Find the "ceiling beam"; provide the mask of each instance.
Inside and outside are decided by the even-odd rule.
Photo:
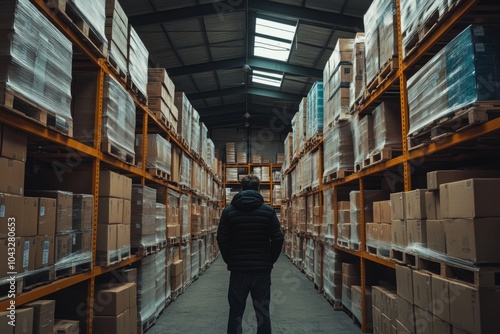
[[[311,68],[303,66],[295,65],[263,58],[253,57],[248,58],[248,64],[251,67],[267,70],[282,72],[289,74],[312,77],[315,78],[322,79],[323,75],[323,71],[318,69]],[[167,69],[169,76],[172,77],[217,70],[242,68],[245,63],[245,58],[243,57],[230,59],[203,63],[178,67]]]
[[[219,15],[222,19],[224,14],[245,9],[245,1],[240,1],[232,5],[221,3],[213,3],[191,6],[168,10],[164,10],[153,12],[152,13],[129,16],[129,23],[135,27],[140,26],[158,24],[178,20],[201,17],[211,15]]]
[[[363,18],[302,7],[261,0],[252,0],[249,4],[250,9],[260,12],[265,13],[277,14],[281,16],[293,17],[307,22],[316,23],[332,27],[349,32],[358,32],[364,30]],[[146,14],[134,15],[129,17],[129,23],[135,27],[143,25],[150,25],[157,24],[190,18],[194,18],[211,15],[218,15],[222,18],[225,13],[229,13],[245,9],[245,1],[233,1],[226,3],[221,1],[212,3],[186,7],[169,10],[164,10]]]
[[[231,88],[225,89],[191,93],[186,93],[186,94],[190,101],[194,101],[208,98],[224,96],[244,94],[247,93],[252,95],[256,95],[268,97],[275,99],[284,100],[295,101],[299,102],[303,97],[302,95],[283,92],[266,89],[262,88],[252,87],[237,87],[235,88]]]

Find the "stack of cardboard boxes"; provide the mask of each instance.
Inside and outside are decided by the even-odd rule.
[[[136,283],[121,283],[117,284],[110,284],[98,285],[95,290],[93,326],[93,332],[98,333],[121,334],[125,333],[129,334],[133,334],[137,333],[137,287]]]
[[[170,266],[170,281],[171,285],[172,297],[176,297],[183,290],[184,276],[184,262],[180,256],[180,247],[175,245],[172,249],[172,262]]]
[[[336,307],[340,306],[341,301],[342,297],[342,269],[341,254],[336,252],[333,246],[326,243],[323,248],[324,251],[323,256],[323,267],[322,271],[323,279],[323,287],[325,295],[329,300],[334,301]]]
[[[353,306],[352,303],[352,286],[359,286],[361,282],[360,269],[359,265],[354,265],[356,264],[344,262],[342,265],[342,303],[347,309],[352,311]],[[359,317],[358,320],[362,320]]]
[[[180,239],[181,235],[180,213],[179,202],[180,194],[170,189],[168,191],[168,197],[167,201],[168,209],[168,215],[166,223],[168,242],[174,242]]]
[[[156,226],[155,222],[156,218],[156,189],[141,185],[133,184],[132,186],[131,231],[131,246],[136,248],[155,246],[156,244]]]
[[[394,289],[381,286],[372,286],[371,290],[372,292],[373,327],[373,334],[398,333],[398,328],[397,322],[398,318],[398,296]],[[437,333],[447,333],[445,332],[434,332]]]
[[[365,226],[366,230],[366,246],[379,250],[391,250],[391,206],[389,200],[385,200],[383,201],[377,201],[373,202],[373,222],[366,222]],[[373,254],[381,254],[376,252]]]
[[[148,68],[148,83],[147,87],[148,101],[148,107],[154,113],[156,117],[164,122],[167,121],[171,124],[174,131],[177,131],[178,119],[178,108],[174,105],[175,91],[175,85],[164,68]]]
[[[128,17],[117,0],[106,0],[106,7],[105,33],[108,40],[108,51],[109,61],[115,69],[119,70],[122,77],[127,77],[127,48],[128,26]]]

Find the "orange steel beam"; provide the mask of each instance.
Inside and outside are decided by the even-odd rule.
[[[397,71],[389,77],[383,84],[376,89],[376,90],[361,107],[359,111],[359,116],[361,116],[365,114],[372,113],[367,111],[368,106],[370,106],[384,94],[388,89],[390,87],[395,84],[398,78],[398,73]]]
[[[368,260],[390,268],[395,269],[396,263],[392,261],[389,259],[382,258],[372,254],[364,252],[362,256],[363,258]]]

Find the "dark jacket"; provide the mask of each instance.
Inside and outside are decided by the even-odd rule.
[[[223,260],[226,262],[228,270],[240,272],[262,272],[271,271],[281,252],[284,239],[275,210],[268,205],[264,204],[263,198],[258,191],[250,190],[245,190],[235,195],[230,205],[223,210],[218,228],[217,239]]]

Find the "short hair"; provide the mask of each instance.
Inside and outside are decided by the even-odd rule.
[[[254,190],[258,191],[259,189],[260,182],[259,178],[255,175],[245,175],[241,180],[241,184],[242,190]]]

